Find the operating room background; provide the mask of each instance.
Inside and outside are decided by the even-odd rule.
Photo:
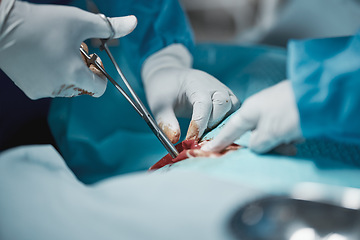
[[[337,36],[351,35],[360,29],[360,0],[224,0],[220,1],[214,0],[180,0],[186,10],[195,33],[196,42],[210,42],[244,44],[262,44],[286,47],[288,39],[295,38],[317,38]]]

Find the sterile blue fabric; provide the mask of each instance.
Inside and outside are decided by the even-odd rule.
[[[218,158],[190,158],[162,168],[156,171],[163,173],[165,172],[188,171],[197,172],[233,182],[238,182],[270,194],[286,194],[296,188],[300,183],[314,183],[335,186],[360,188],[360,161],[358,157],[360,154],[360,147],[357,145],[347,144],[331,141],[327,139],[314,139],[297,145],[298,151],[297,156],[282,156],[275,154],[260,155],[251,151],[248,147],[250,136],[250,132],[248,132],[239,139],[234,142],[245,147],[229,153]],[[213,139],[231,116],[218,127],[204,136],[204,139]]]
[[[289,43],[289,61],[288,65],[289,77],[292,83],[296,98],[299,110],[302,131],[304,136],[308,138],[321,136],[331,138],[339,141],[346,142],[360,143],[360,130],[359,126],[360,118],[360,91],[360,31],[354,36],[322,39],[300,40],[294,40]]]
[[[151,174],[147,173],[135,174],[108,179],[99,183],[89,186],[78,181],[60,156],[52,146],[25,146],[11,149],[0,154],[0,239],[20,240],[25,239],[52,240],[76,239],[99,240],[131,239],[135,240],[152,239],[162,240],[175,239],[181,240],[187,239],[232,240],[227,223],[237,207],[260,196],[260,192],[239,184],[234,184],[204,175],[187,172],[178,172],[163,174]]]
[[[185,160],[174,165],[166,171],[149,173],[132,174],[111,178],[92,185],[85,185],[76,179],[61,157],[51,145],[25,146],[11,149],[0,154],[0,239],[87,239],[91,240],[104,239],[197,239],[222,240],[233,239],[229,230],[229,221],[235,210],[254,200],[267,196],[273,191],[277,194],[284,195],[284,186],[290,186],[288,179],[293,184],[295,180],[315,179],[319,181],[336,182],[344,184],[348,182],[353,186],[359,186],[359,169],[350,169],[341,164],[327,164],[329,170],[320,171],[309,161],[304,162],[283,158],[262,158],[251,153],[245,149],[240,149],[229,156],[215,159],[207,159],[201,158]],[[346,203],[341,200],[351,192],[352,199],[358,199],[359,192],[351,189],[347,192],[330,185],[322,185],[313,197],[320,198],[327,202]],[[298,197],[309,197],[308,190]],[[295,185],[295,189],[290,189],[286,194],[292,193],[300,185]],[[253,186],[266,190],[258,191]],[[227,177],[226,181],[217,179]],[[238,143],[247,143],[245,140]],[[282,178],[287,175],[292,177]]]

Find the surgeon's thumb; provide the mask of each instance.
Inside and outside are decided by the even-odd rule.
[[[160,128],[172,143],[175,143],[179,141],[180,137],[180,127],[177,119],[173,109],[170,107],[163,109],[156,114],[155,117]]]
[[[133,31],[137,25],[137,18],[133,15],[128,15],[130,16],[109,18],[109,20],[115,32],[114,38],[119,38],[125,36]]]
[[[84,30],[84,39],[93,38],[107,39],[111,37],[115,38],[119,38],[125,36],[130,33],[134,30],[137,24],[137,18],[133,15],[121,17],[106,18],[110,21],[108,21],[99,14],[91,14],[93,15],[86,18],[88,21]]]

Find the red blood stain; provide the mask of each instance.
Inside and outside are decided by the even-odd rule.
[[[176,145],[175,147],[179,153],[179,154],[176,158],[172,158],[169,153],[166,155],[160,160],[152,166],[149,170],[154,170],[159,169],[167,165],[175,163],[186,159],[192,157],[217,157],[221,156],[230,151],[233,151],[243,147],[234,143],[227,147],[226,149],[219,153],[215,152],[207,152],[200,149],[201,147],[201,143],[197,143],[199,142],[195,140],[184,140],[184,141]]]

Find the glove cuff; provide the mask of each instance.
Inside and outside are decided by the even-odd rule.
[[[172,44],[161,50],[153,54],[147,58],[142,67],[141,74],[143,81],[145,81],[154,73],[161,69],[168,68],[191,68],[193,59],[188,49],[184,45],[180,44]]]

